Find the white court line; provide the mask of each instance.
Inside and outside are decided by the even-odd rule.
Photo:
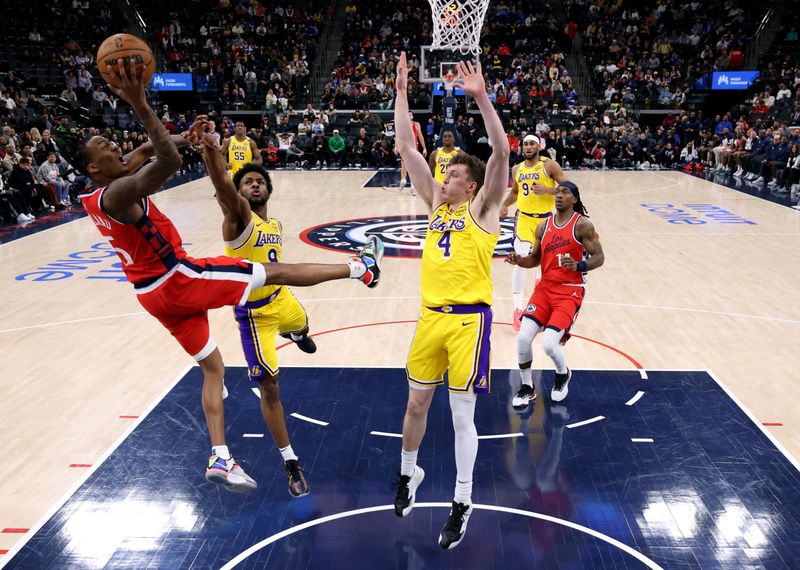
[[[734,394],[710,369],[704,370],[726,393],[738,406],[756,425],[762,432],[793,465],[800,472],[800,464],[778,440],[774,436]]]
[[[264,436],[264,434],[263,433],[259,434],[247,434],[249,433],[243,434],[244,439],[245,438],[263,438]]]
[[[386,432],[378,431],[372,431],[371,430],[370,435],[382,436],[386,437],[399,438],[403,438],[402,434]]]
[[[524,437],[524,433],[518,432],[516,433],[500,434],[492,435],[488,435],[478,436],[478,440],[485,439],[496,439],[509,438]]]
[[[628,401],[627,401],[625,405],[630,406],[632,406],[638,402],[645,393],[644,391],[637,391],[637,393]]]
[[[690,312],[742,318],[747,318],[787,323],[800,325],[800,320],[786,319],[774,317],[747,314],[731,312],[679,307],[635,304],[625,303],[617,303],[597,301],[585,301],[585,303],[599,305],[603,305],[624,307],[675,311]]]
[[[133,421],[128,428],[98,459],[94,461],[92,467],[88,468],[83,476],[77,480],[64,496],[60,498],[34,526],[30,528],[23,538],[13,546],[0,562],[0,568],[4,567],[42,527],[77,491],[144,420],[188,372],[192,369],[194,365],[188,365],[178,376],[150,406]]]
[[[144,315],[149,314],[145,311],[119,314],[102,316],[85,318],[66,321],[58,321],[36,325],[32,325],[9,329],[0,329],[0,333],[6,333],[39,328],[44,328],[57,325],[72,324],[97,320],[101,320],[131,316]]]
[[[640,375],[640,376],[642,379],[646,380],[649,378],[645,369],[639,369]]]
[[[661,566],[630,546],[590,528],[566,520],[535,512],[501,506],[477,504],[473,504],[473,509],[491,511],[519,515],[542,520],[561,525],[587,534],[618,548],[641,562],[647,567],[653,570],[663,570]],[[220,570],[230,570],[258,551],[285,537],[308,528],[344,518],[382,511],[389,511],[394,509],[394,505],[381,505],[342,512],[305,522],[275,534],[255,544],[238,555],[222,566]],[[415,509],[426,508],[451,508],[451,503],[437,503],[415,503]]]
[[[570,429],[579,427],[596,422],[606,419],[604,416],[597,416],[593,418],[571,424],[566,425],[566,428],[570,428]]]
[[[651,438],[631,438],[631,442],[638,443],[652,443],[655,441]]]
[[[294,412],[289,415],[297,419],[298,419],[315,424],[323,426],[328,426],[330,422],[326,422],[305,416]]]

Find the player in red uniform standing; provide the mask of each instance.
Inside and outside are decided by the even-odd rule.
[[[586,273],[603,265],[604,254],[594,227],[581,201],[578,187],[573,182],[560,182],[554,194],[556,213],[536,229],[536,243],[531,254],[523,257],[515,253],[508,254],[506,262],[528,268],[541,265],[542,277],[535,289],[523,314],[522,323],[517,339],[518,360],[523,384],[512,402],[514,408],[523,409],[537,396],[532,382],[531,366],[533,358],[532,343],[536,335],[543,331],[542,348],[555,364],[555,381],[550,398],[556,403],[566,398],[572,373],[567,367],[562,346],[569,338],[569,331],[579,312],[585,293]]]
[[[130,103],[147,130],[156,160],[132,174],[133,167],[143,163],[142,156],[123,156],[118,146],[101,136],[92,137],[81,148],[76,162],[91,179],[92,185],[81,197],[84,207],[102,235],[108,239],[122,261],[122,267],[142,306],[165,326],[187,352],[199,363],[204,375],[202,402],[212,446],[205,478],[235,492],[247,492],[256,488],[256,483],[237,465],[225,443],[224,428],[223,387],[224,364],[216,343],[210,334],[207,310],[229,305],[243,305],[251,290],[269,284],[307,286],[335,279],[357,278],[371,288],[378,284],[383,245],[377,238],[371,239],[362,251],[346,265],[255,263],[232,257],[193,258],[187,257],[176,227],[149,199],[182,164],[176,144],[189,144],[179,138],[172,139],[148,104],[145,96],[142,65],[132,65],[127,72],[121,64],[110,87],[120,97]],[[199,117],[197,122],[207,122],[205,118]]]

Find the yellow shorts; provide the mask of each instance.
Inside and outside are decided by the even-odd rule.
[[[274,296],[274,299],[260,306],[264,301],[249,302],[242,306],[234,308],[250,379],[257,382],[269,376],[276,376],[279,369],[277,360],[276,343],[276,335],[302,331],[309,326],[306,311],[288,288],[282,286]]]
[[[406,368],[407,378],[412,387],[431,388],[444,384],[444,373],[448,370],[448,386],[450,391],[458,393],[474,392],[479,393],[489,393],[491,379],[490,358],[491,345],[490,339],[492,312],[488,305],[456,305],[448,307],[434,308],[422,307],[415,334],[410,349]]]
[[[521,241],[529,242],[532,246],[536,243],[535,232],[538,226],[549,218],[551,213],[536,214],[530,215],[522,213],[518,210],[516,214],[515,225],[515,239]]]

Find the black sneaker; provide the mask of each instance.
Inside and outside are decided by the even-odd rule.
[[[311,354],[316,352],[317,348],[316,344],[310,336],[306,333],[304,333],[301,339],[297,340],[293,339],[290,333],[282,334],[280,336],[289,340],[295,343],[303,352]]]
[[[512,407],[517,410],[524,410],[531,402],[535,401],[537,395],[534,387],[523,384],[512,400]]]
[[[449,517],[443,528],[439,538],[439,546],[445,549],[453,549],[461,542],[465,534],[469,517],[472,512],[472,505],[453,501]]]
[[[400,475],[396,483],[397,491],[394,506],[396,516],[401,517],[407,516],[413,508],[417,489],[423,480],[425,476],[424,470],[417,465],[412,476],[408,476]]]
[[[570,381],[573,373],[568,368],[566,374],[555,374],[555,383],[551,393],[551,400],[554,402],[561,402],[567,397],[569,380]]]
[[[299,460],[289,460],[284,462],[284,465],[288,480],[288,486],[290,494],[294,497],[301,497],[310,493],[309,486],[305,478],[304,473],[299,463]]]

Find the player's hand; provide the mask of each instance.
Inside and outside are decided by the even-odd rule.
[[[427,150],[425,147],[422,151],[422,153],[423,157],[427,158],[428,154]]]
[[[509,212],[509,207],[507,206],[502,206],[500,209],[500,218],[504,218],[508,216]]]
[[[408,75],[408,68],[406,52],[402,50],[396,69],[397,78],[396,76],[395,87],[397,92],[405,93],[407,89]]]
[[[577,261],[570,256],[561,256],[561,267],[573,271],[577,271]]]
[[[514,252],[512,252],[507,255],[505,259],[505,262],[510,264],[513,265],[518,265],[520,260],[522,259],[522,256]]]
[[[478,63],[477,71],[474,67],[472,61],[461,61],[456,65],[457,76],[454,80],[454,85],[462,89],[464,92],[473,97],[482,96],[486,96],[486,88],[484,78],[482,72],[482,65]]]
[[[219,151],[221,150],[221,146],[218,141],[215,132],[204,132],[197,143],[212,150]],[[231,168],[231,164],[227,164],[227,169]]]
[[[192,144],[199,144],[204,133],[213,131],[213,122],[209,121],[206,115],[198,115],[188,129],[181,134],[181,136]]]
[[[145,65],[130,61],[128,67],[126,67],[122,58],[118,60],[118,67],[110,66],[107,72],[112,76],[112,80],[108,84],[109,88],[119,97],[123,99],[132,105],[137,104],[147,104],[144,88],[145,83],[144,78]]]

